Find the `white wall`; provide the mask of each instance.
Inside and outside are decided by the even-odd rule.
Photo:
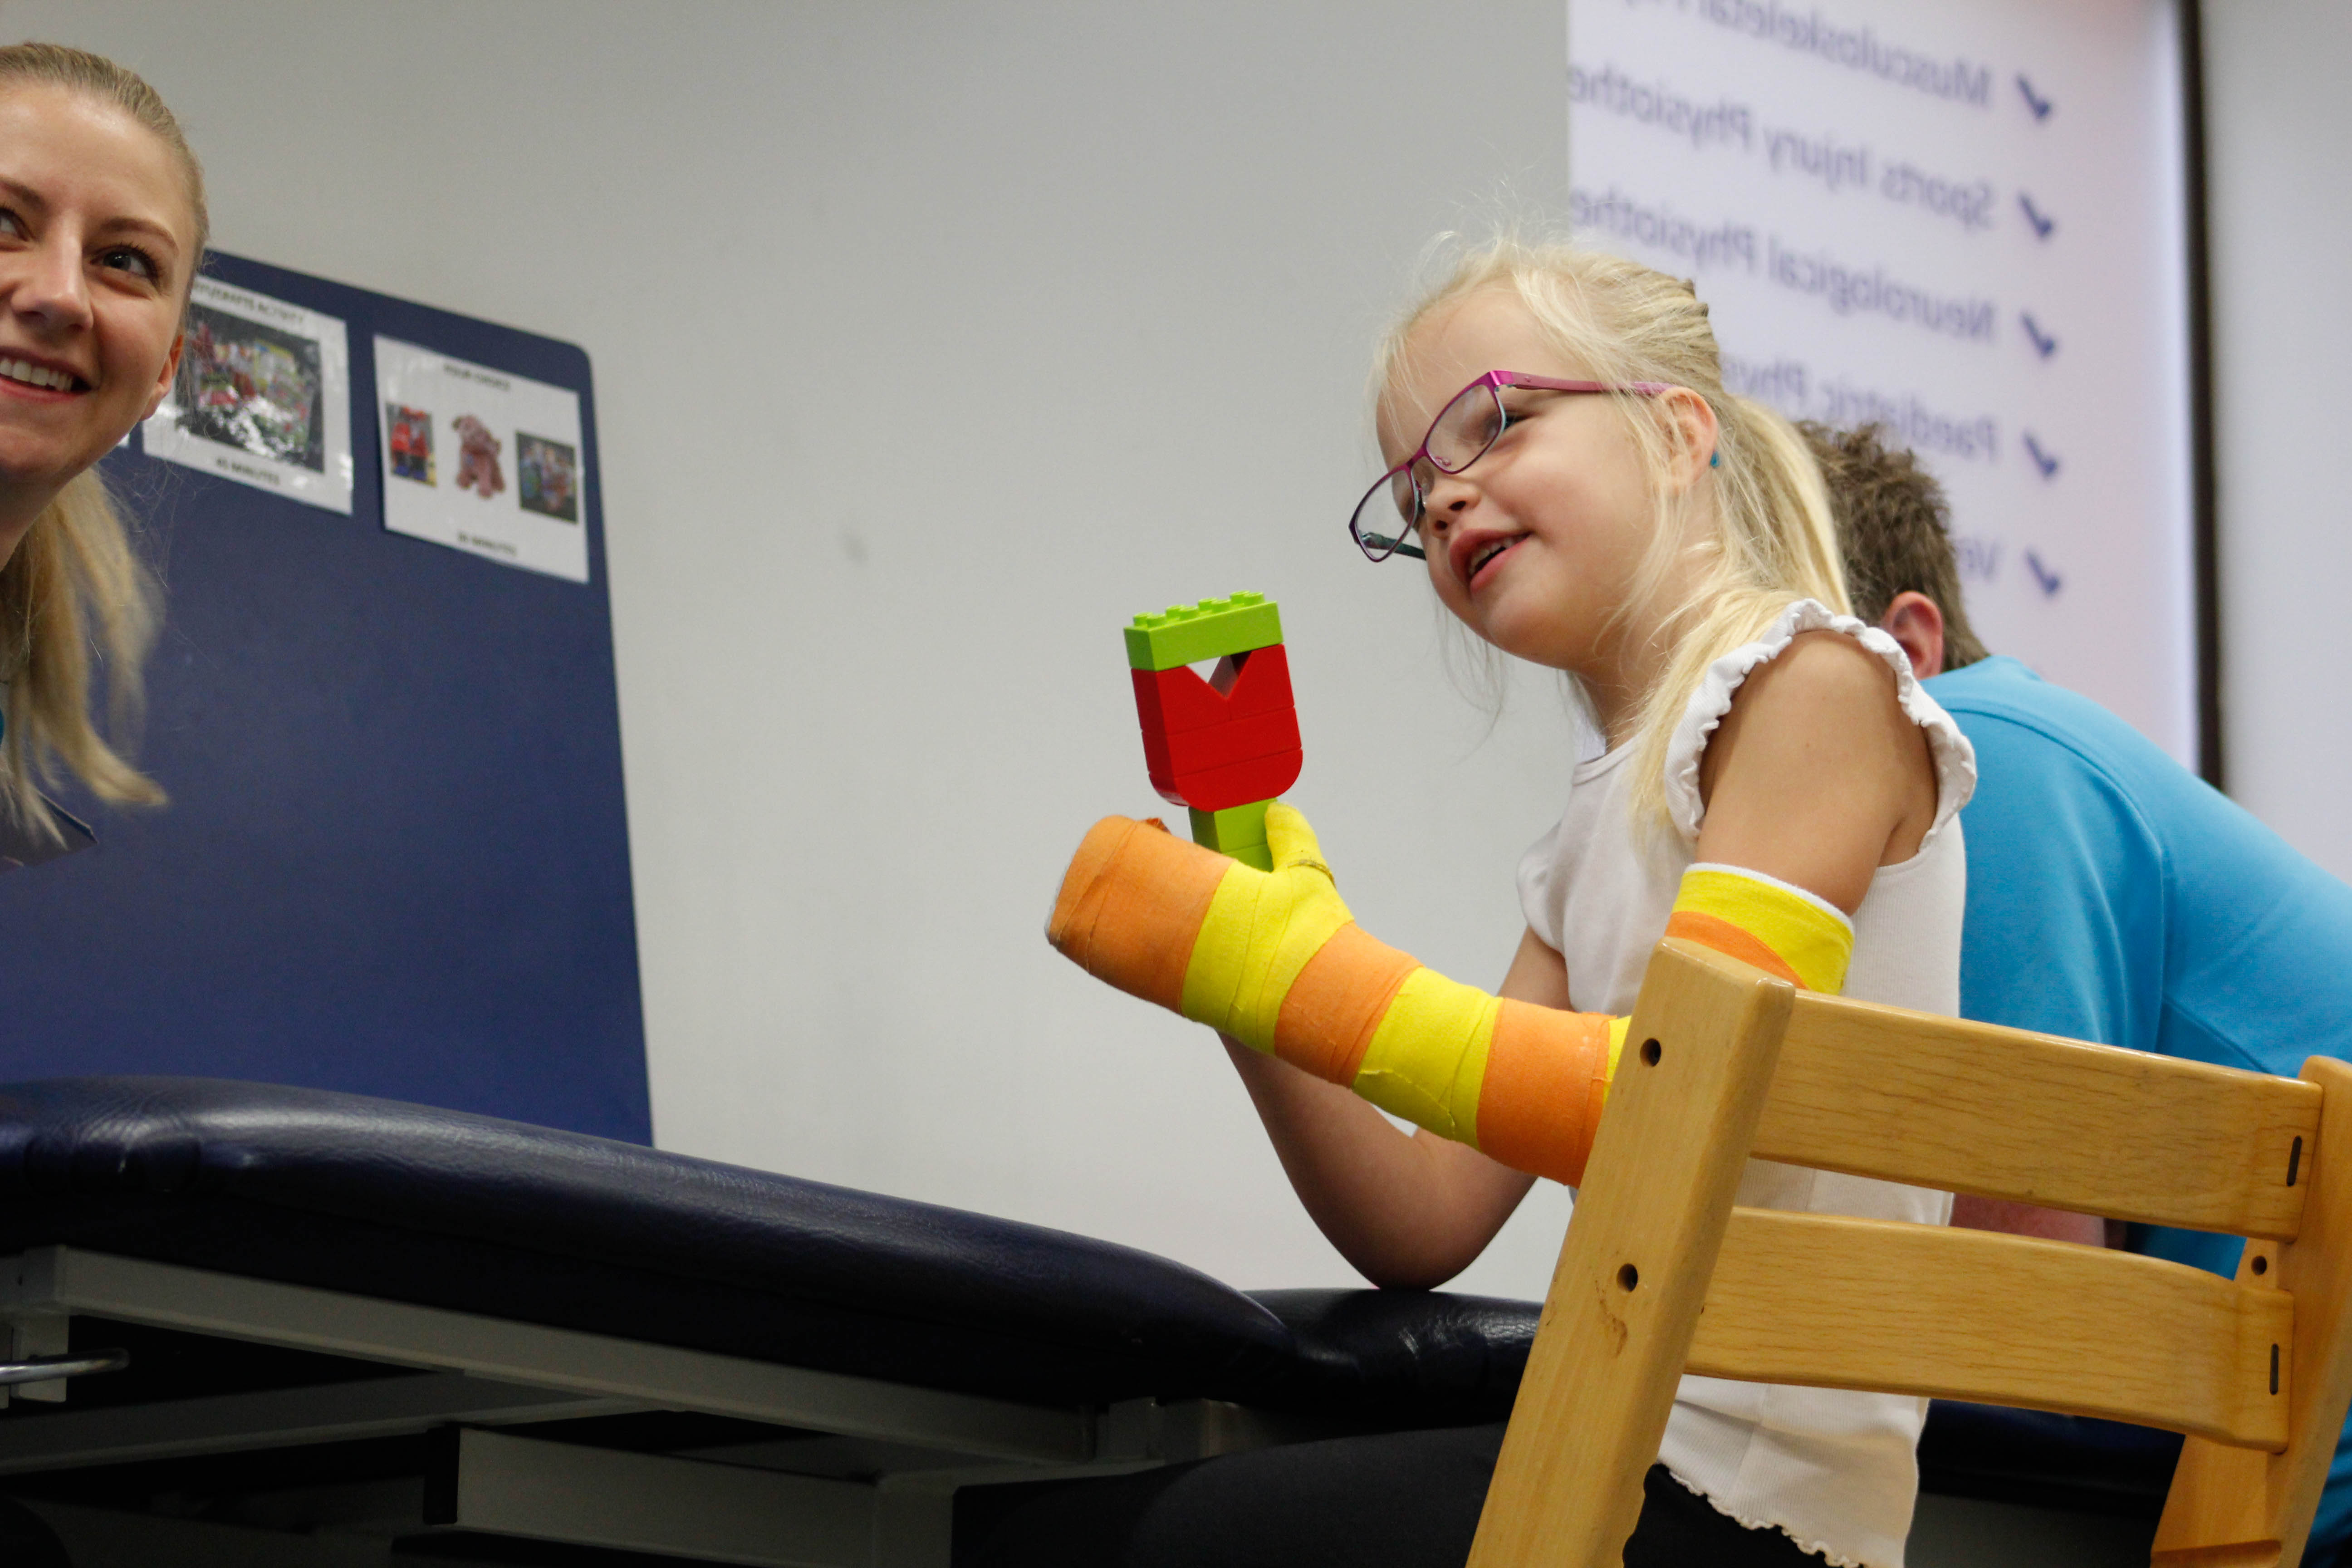
[[[93,47],[147,73],[182,113],[211,171],[218,244],[241,254],[580,342],[595,364],[656,1131],[667,1147],[1070,1227],[1180,1257],[1248,1287],[1350,1279],[1299,1214],[1213,1039],[1093,984],[1047,950],[1040,929],[1061,864],[1097,815],[1152,810],[1117,628],[1132,611],[1252,586],[1283,602],[1309,759],[1298,791],[1364,923],[1443,968],[1491,984],[1516,941],[1515,856],[1557,814],[1570,742],[1556,702],[1538,689],[1495,737],[1435,669],[1435,620],[1412,572],[1355,559],[1341,524],[1373,465],[1360,411],[1367,349],[1423,241],[1512,188],[1539,205],[1564,191],[1563,5],[1537,0],[1433,12],[1420,4],[8,4],[0,29]],[[1556,1197],[1465,1285],[1538,1293],[1565,1213]]]
[[[1254,585],[1284,602],[1310,759],[1299,791],[1369,927],[1465,978],[1494,979],[1517,932],[1510,866],[1555,810],[1569,739],[1546,692],[1529,691],[1495,737],[1436,672],[1434,623],[1417,583],[1349,558],[1339,518],[1368,474],[1359,399],[1366,345],[1430,232],[1479,216],[1505,185],[1538,208],[1564,192],[1563,5],[1541,0],[1434,12],[1412,4],[1012,5],[261,4],[4,0],[0,30],[95,47],[145,71],[181,110],[210,165],[220,244],[243,254],[580,342],[596,363],[656,1130],[665,1146],[1128,1239],[1255,1287],[1349,1278],[1298,1214],[1218,1050],[1199,1032],[1100,989],[1048,952],[1038,932],[1059,864],[1095,815],[1150,809],[1115,627],[1132,610]],[[2333,5],[2207,0],[2230,752],[2239,796],[2338,872],[2352,871],[2352,827],[2336,796],[2352,766],[2336,646],[2352,570],[2334,478],[2352,325],[2335,278],[2351,211],[2351,34]],[[1562,1214],[1556,1200],[1463,1283],[1537,1291]]]
[[[2352,694],[2347,688],[2346,630],[2352,623],[2352,542],[2343,476],[2347,429],[2352,427],[2352,300],[2345,283],[2352,246],[2352,16],[2334,0],[2204,0],[2204,28],[2216,398],[2226,764],[2232,795],[2338,876],[2352,877],[2352,818],[2345,789],[2352,774]]]

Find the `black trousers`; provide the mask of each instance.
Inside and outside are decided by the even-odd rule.
[[[1110,1479],[969,1489],[958,1496],[956,1521],[956,1568],[1460,1568],[1467,1558],[1505,1429],[1499,1426],[1355,1437],[1274,1447]],[[1672,1479],[1663,1467],[1652,1467],[1640,1523],[1624,1553],[1625,1568],[1819,1568],[1823,1561],[1777,1531],[1748,1531]]]

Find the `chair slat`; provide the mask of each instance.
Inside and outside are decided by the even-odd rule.
[[[1903,1392],[2127,1420],[2275,1451],[2286,1444],[2294,1327],[2294,1300],[2276,1289],[2245,1288],[2189,1267],[2093,1247],[1975,1231],[1759,1209],[1734,1209],[1688,1357],[1691,1373],[1758,1381]]]
[[[2299,1174],[2315,1149],[2321,1095],[2317,1085],[1805,993],[1798,995],[1755,1149],[1758,1157],[2114,1217],[2288,1241],[2297,1234],[2309,1185]]]
[[[2154,1562],[2161,1568],[2189,1568],[2215,1562],[2261,1563],[2265,1550],[2290,1563],[2300,1556],[2326,1483],[2352,1394],[2352,1065],[2315,1057],[2305,1062],[2302,1077],[2322,1090],[2328,1103],[2327,1133],[2313,1159],[2306,1223],[2299,1238],[2285,1246],[2250,1242],[2241,1264],[2240,1279],[2288,1293],[2295,1302],[2294,1375],[2289,1395],[2291,1444],[2282,1456],[2251,1456],[2191,1438],[2187,1442],[2156,1538]]]
[[[1597,1568],[1617,1564],[1642,1508],[1643,1475],[1655,1458],[1771,1071],[1793,989],[1722,956],[1666,942],[1653,956],[1633,1021],[1633,1033],[1588,1163],[1585,1184],[1551,1284],[1470,1556],[1471,1568]],[[1660,1042],[1654,1058],[1641,1042]]]

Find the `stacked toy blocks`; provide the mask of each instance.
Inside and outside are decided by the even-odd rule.
[[[1266,805],[1297,780],[1304,760],[1276,605],[1259,594],[1243,593],[1136,617],[1124,633],[1150,780],[1163,799],[1190,808],[1194,841],[1262,868],[1271,868],[1264,825]],[[1191,667],[1214,659],[1214,671],[1205,679]]]

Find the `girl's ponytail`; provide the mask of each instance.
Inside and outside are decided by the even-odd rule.
[[[1683,713],[1714,660],[1759,637],[1796,598],[1813,598],[1841,615],[1851,609],[1825,485],[1810,448],[1788,419],[1753,400],[1721,392],[1708,397],[1717,415],[1722,464],[1717,472],[1719,523],[1710,564],[1690,598],[1667,622],[1674,649],[1655,684],[1643,696],[1637,722],[1633,804],[1636,819],[1662,826],[1668,821],[1664,787],[1667,751]]]

